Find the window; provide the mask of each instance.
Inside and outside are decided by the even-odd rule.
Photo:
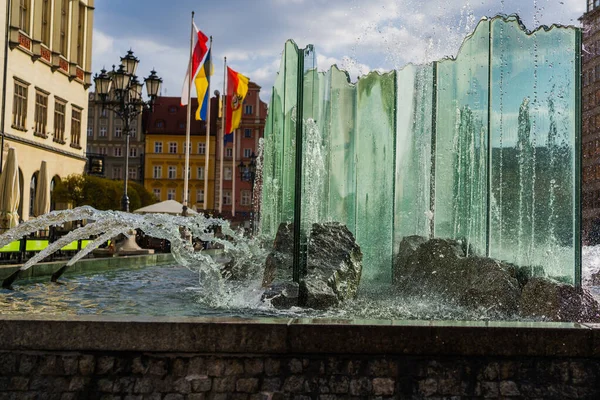
[[[37,91],[36,94],[36,100],[34,120],[35,124],[34,133],[39,136],[46,137],[47,125],[47,115],[48,95],[44,93]]]
[[[190,155],[192,153],[191,148],[191,143],[192,145],[191,141],[189,144],[184,142],[183,150],[185,155],[186,150],[188,150]]]
[[[41,42],[47,46],[50,46],[50,36],[51,14],[51,0],[43,0],[42,5],[42,14],[41,19],[42,17],[41,25],[42,23],[41,34]]]
[[[79,66],[84,66],[84,53],[85,23],[85,15],[86,7],[83,3],[79,3],[79,10],[77,30],[77,40],[76,57],[76,61]]]
[[[176,189],[168,189],[167,198],[167,200],[175,200],[176,194]]]
[[[196,202],[199,203],[203,203],[204,201],[204,190],[202,189],[198,190],[197,189],[196,198]]]
[[[162,120],[157,120],[155,123],[155,127],[161,129],[165,127],[165,122]]]
[[[60,143],[64,143],[65,121],[65,115],[66,103],[62,102],[63,101],[55,100],[54,121],[54,136],[53,141]]]
[[[105,147],[99,147],[99,154],[104,155],[108,154],[107,153],[107,148]]]
[[[69,33],[69,0],[60,0],[60,41],[57,49],[61,52],[64,57],[66,57],[68,48],[67,48]]]
[[[253,109],[252,105],[245,105],[244,112],[244,114],[248,115],[252,115],[253,111]]]
[[[91,121],[88,121],[87,132],[87,136],[89,137],[93,137],[93,121],[89,120]]]
[[[252,129],[248,128],[245,128],[244,131],[244,137],[247,138],[251,138],[252,136]]]
[[[247,190],[243,190],[242,192],[241,190],[241,203],[239,203],[243,206],[250,206],[251,204],[251,191]]]
[[[20,0],[19,9],[19,28],[24,32],[28,34],[29,34],[30,30],[30,26],[29,24],[30,20],[29,7],[29,0]]]
[[[198,143],[198,154],[201,155],[205,155],[206,153],[206,143]]]
[[[130,166],[128,175],[129,179],[134,180],[138,179],[137,178],[137,167],[131,167]]]
[[[224,176],[224,180],[232,180],[232,168],[230,167],[224,167],[224,173],[223,171]]]
[[[130,147],[129,156],[132,157],[137,157],[137,148],[135,147]]]
[[[169,142],[169,153],[174,154],[178,153],[177,152],[177,142]]]
[[[130,138],[135,139],[136,137],[136,128],[130,128],[129,133]]]
[[[169,109],[169,113],[175,113],[177,111],[177,107],[175,106],[170,106]]]
[[[223,191],[223,205],[231,205],[232,198],[231,197],[231,191]]]
[[[231,148],[226,148],[225,151],[225,157],[227,157],[231,158],[233,155],[233,149]]]
[[[155,142],[154,145],[154,153],[162,153],[162,142]]]
[[[59,50],[61,54],[65,57],[67,57],[68,46],[69,12],[69,0],[60,0],[60,12],[59,39],[60,37],[59,46]]]
[[[72,108],[71,129],[70,139],[71,141],[71,146],[77,148],[81,148],[80,144],[81,134],[81,120],[82,110],[74,107]]]
[[[156,179],[161,179],[162,177],[162,166],[154,166],[153,169],[153,178]]]
[[[168,179],[176,179],[177,175],[177,167],[175,166],[169,166],[168,169]]]
[[[188,168],[187,171],[187,178],[190,179],[191,179],[191,168]],[[184,170],[185,172],[185,168],[184,166]]]
[[[102,108],[101,112],[101,116],[103,117],[107,117],[108,113],[106,108]]]
[[[26,130],[27,104],[28,86],[16,80],[14,83],[13,116],[13,127],[22,130]]]
[[[252,154],[252,149],[250,148],[245,148],[243,151],[243,157],[246,158],[250,158]]]
[[[197,167],[197,179],[200,180],[204,180],[204,171],[205,171],[204,167]]]
[[[113,167],[112,170],[112,179],[122,179],[122,168],[120,167]]]
[[[186,126],[185,122],[179,122],[179,129],[185,129],[186,127]]]
[[[161,189],[159,188],[154,188],[153,191],[153,193],[157,200],[160,200],[161,194]]]
[[[117,137],[122,137],[122,128],[121,126],[117,126],[116,125],[115,130],[114,136]]]
[[[116,157],[122,157],[122,148],[120,147],[114,147],[113,150],[113,155]]]
[[[99,137],[106,137],[107,135],[107,127],[105,126],[101,126],[99,132]]]

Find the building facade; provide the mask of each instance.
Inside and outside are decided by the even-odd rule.
[[[145,112],[143,129],[145,134],[144,186],[161,201],[172,199],[184,203],[184,179],[187,107],[180,105],[180,97],[158,97],[151,111]],[[211,214],[214,209],[214,186],[215,168],[216,122],[218,111],[218,99],[213,97],[211,105],[212,124],[207,148],[206,133],[206,121],[196,121],[192,115],[190,135],[190,150],[188,191],[189,207],[199,211],[205,211]],[[192,110],[196,110],[198,102],[194,97],[191,102]],[[209,160],[209,165],[207,170],[205,162],[207,156]],[[205,192],[205,180],[209,181]]]
[[[126,136],[123,129],[124,125],[122,120],[112,111],[104,107],[95,93],[91,92],[89,95],[87,129],[86,133],[87,139],[86,153],[88,160],[86,173],[112,179],[124,179],[125,170],[126,142]],[[145,147],[145,137],[142,127],[142,114],[140,113],[136,119],[131,122],[130,126],[129,167],[127,172],[129,180],[144,184],[144,170],[143,166]]]
[[[240,125],[235,133],[235,144],[230,142],[224,145],[223,152],[223,191],[219,192],[220,178],[220,167],[217,168],[215,179],[216,186],[215,193],[215,208],[219,210],[219,202],[222,201],[221,214],[224,218],[230,219],[249,228],[254,217],[254,205],[259,189],[255,184],[254,176],[244,175],[244,169],[240,164],[247,166],[251,163],[252,157],[258,155],[259,140],[263,137],[267,113],[267,104],[260,100],[260,86],[250,81],[248,92],[242,106],[242,119]],[[217,162],[220,166],[221,153],[220,146],[217,153]],[[233,191],[233,181],[235,180],[235,197]],[[232,213],[235,200],[235,215]],[[219,141],[219,146],[223,145],[224,141]],[[221,124],[219,120],[219,130]]]
[[[9,147],[15,148],[18,157],[21,187],[20,218],[26,221],[30,216],[30,210],[35,192],[36,177],[42,161],[46,161],[49,174],[54,183],[71,174],[84,172],[85,162],[86,135],[83,131],[87,118],[88,89],[91,84],[91,65],[94,0],[9,0],[7,5],[8,21],[3,29],[8,29],[8,48],[3,47],[2,59],[7,61],[7,67],[0,82],[2,86],[4,114],[2,118],[3,160]]]
[[[591,236],[591,232],[599,228],[594,228],[600,219],[600,56],[600,3],[596,0],[588,0],[587,11],[581,18],[582,26],[582,42],[583,46],[582,57],[582,179],[582,228],[584,241],[596,241]]]

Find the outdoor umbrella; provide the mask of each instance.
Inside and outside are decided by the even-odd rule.
[[[0,228],[11,228],[17,226],[19,222],[19,216],[17,212],[20,201],[20,191],[18,170],[16,153],[14,148],[9,148],[8,155],[4,167],[0,176]]]
[[[183,205],[175,200],[168,200],[161,202],[157,203],[135,210],[134,213],[144,214],[155,213],[163,213],[176,215],[180,215],[182,211]],[[190,208],[187,209],[188,215],[194,215],[199,213]]]
[[[38,217],[49,212],[50,210],[50,195],[49,178],[47,169],[47,165],[46,161],[42,161],[40,169],[38,176],[37,188],[36,189],[34,207],[34,215]]]

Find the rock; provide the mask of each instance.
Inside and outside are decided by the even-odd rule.
[[[426,237],[415,235],[412,236],[407,236],[403,238],[399,246],[399,251],[395,258],[394,262],[393,275],[393,283],[398,284],[403,278],[403,276],[407,276],[407,263],[408,259],[416,250],[420,245],[428,241]]]
[[[359,286],[362,269],[362,253],[352,234],[345,226],[338,223],[313,224],[309,239],[305,274],[302,278],[299,286],[298,298],[300,306],[321,309],[336,305],[341,301],[355,297]],[[278,230],[273,250],[266,259],[263,277],[263,287],[269,287],[265,293],[266,298],[278,298],[274,302],[284,307],[294,301],[286,299],[286,295],[279,295],[283,289],[281,282],[292,282],[293,252],[293,226],[289,224],[281,224]]]
[[[362,270],[362,253],[353,235],[346,226],[338,223],[333,223],[313,224],[309,241],[305,281],[319,280],[327,283],[340,301],[356,297]]]
[[[280,223],[275,239],[272,252],[267,257],[265,263],[265,267],[263,275],[262,286],[267,287],[275,281],[292,281],[293,255],[293,224]]]
[[[490,258],[473,256],[466,257],[465,249],[461,242],[455,240],[441,239],[433,239],[418,245],[417,249],[411,250],[420,240],[412,237],[402,244],[402,249],[406,257],[404,262],[402,257],[397,257],[394,269],[395,283],[403,294],[410,296],[425,296],[438,295],[456,304],[472,310],[483,308],[488,312],[493,312],[505,315],[515,314],[518,310],[520,291],[519,283],[516,278],[516,269],[512,266]]]
[[[527,317],[541,318],[550,321],[563,321],[596,322],[600,322],[600,307],[598,303],[587,290],[567,284],[562,283],[546,278],[535,277],[530,279],[523,289],[520,301],[520,311],[522,316]]]
[[[307,276],[306,279],[302,280],[299,287],[300,295],[300,306],[316,309],[325,309],[339,304],[339,300],[338,297],[332,288],[324,281],[315,276]]]
[[[264,293],[262,297],[262,301],[269,300],[273,307],[279,309],[288,309],[295,306],[298,306],[299,286],[296,282],[279,282],[271,285]]]

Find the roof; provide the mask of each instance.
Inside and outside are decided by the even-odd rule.
[[[146,135],[159,134],[165,134],[182,135],[186,133],[187,113],[187,107],[180,104],[182,98],[161,96],[156,98],[153,107],[151,111],[145,111],[143,123],[143,128]],[[194,113],[198,106],[198,102],[197,98],[191,98],[191,104],[192,110],[190,135],[206,135],[206,122],[195,120]],[[211,114],[212,118],[211,131],[211,136],[215,136],[217,132],[216,125],[216,117],[218,112],[217,103],[217,97],[211,98]]]

